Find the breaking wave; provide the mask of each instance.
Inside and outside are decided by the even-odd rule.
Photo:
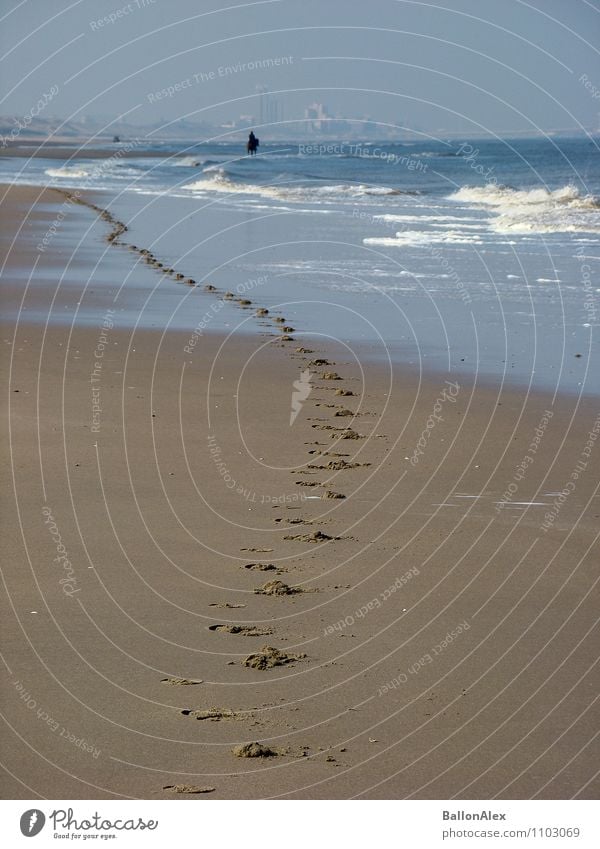
[[[521,190],[505,186],[488,185],[484,187],[464,187],[449,196],[449,200],[463,202],[493,209],[496,214],[490,222],[491,229],[499,233],[516,232],[543,233],[566,232],[595,232],[600,230],[600,199],[590,194],[582,194],[575,186],[567,185],[555,190],[540,188]]]
[[[210,175],[203,179],[192,182],[182,188],[192,192],[212,192],[233,195],[249,195],[291,201],[318,201],[371,196],[413,195],[418,193],[393,188],[363,184],[350,184],[312,185],[308,186],[304,185],[264,185],[239,182],[231,179],[223,168],[213,166],[203,169],[205,174]]]

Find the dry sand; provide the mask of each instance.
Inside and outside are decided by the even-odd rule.
[[[40,259],[18,322],[4,320],[1,339],[7,403],[3,551],[3,794],[5,798],[435,798],[592,798],[596,795],[593,704],[597,691],[597,596],[598,446],[584,450],[600,411],[598,401],[527,393],[526,388],[493,386],[395,367],[392,372],[333,345],[315,345],[299,328],[287,343],[270,315],[251,337],[204,335],[188,354],[188,334],[106,327],[101,360],[96,353],[107,305],[99,293],[96,327],[34,323],[27,312],[48,309],[49,281],[69,253],[59,238]],[[62,195],[12,189],[2,203],[5,311],[13,316],[23,296],[36,245]],[[95,222],[80,267],[101,257],[109,225]],[[293,386],[309,368],[311,389],[290,426]],[[243,661],[271,646],[290,661],[264,668]],[[574,483],[548,532],[541,529],[545,514],[570,479]],[[274,579],[312,592],[279,595],[255,592]],[[279,755],[239,759],[232,749],[255,742]],[[210,629],[216,624],[254,626],[269,637]],[[197,722],[189,712],[213,710],[236,720]],[[552,412],[534,453],[530,447],[547,409]],[[77,226],[88,227],[96,214],[80,206]],[[109,249],[125,266],[131,255],[120,246]],[[495,509],[511,483],[513,503]],[[20,226],[18,249],[8,249]],[[207,306],[224,293],[209,292]],[[349,408],[357,417],[335,416]]]

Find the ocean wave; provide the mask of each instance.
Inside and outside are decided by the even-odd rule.
[[[345,197],[354,198],[372,196],[415,195],[417,191],[406,191],[389,187],[375,186],[364,184],[338,184],[311,186],[264,185],[238,182],[230,178],[223,166],[204,168],[203,173],[214,175],[188,184],[182,188],[192,192],[210,192],[223,193],[231,195],[253,195],[289,201],[304,201],[343,198]]]
[[[183,157],[176,157],[172,163],[173,167],[197,167],[218,164],[216,160],[204,159],[194,156],[185,156]]]
[[[465,222],[479,222],[479,227],[482,223],[481,219],[476,218],[448,215],[419,215],[383,214],[373,215],[373,219],[393,223],[429,223],[442,225],[446,226],[446,222],[459,222],[462,224]]]
[[[600,199],[590,194],[582,194],[575,186],[567,185],[553,191],[544,188],[526,189],[516,189],[505,186],[488,185],[484,187],[464,187],[449,196],[449,200],[466,202],[493,209],[497,215],[488,223],[492,230],[499,233],[517,233],[600,232]]]
[[[483,187],[463,187],[449,196],[449,199],[499,207],[516,207],[536,205],[541,205],[554,207],[559,206],[581,209],[600,209],[600,199],[592,195],[582,195],[575,186],[567,185],[553,191],[544,188],[526,189],[520,190],[505,186],[498,186],[489,184]]]
[[[91,172],[78,167],[65,167],[67,166],[59,168],[52,168],[46,169],[45,174],[51,177],[60,178],[85,178],[89,176]]]

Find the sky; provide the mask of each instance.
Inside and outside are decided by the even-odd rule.
[[[0,0],[0,115],[26,116],[44,98],[45,115],[77,120],[90,115],[108,122],[122,115],[131,123],[148,124],[186,119],[218,124],[244,114],[259,116],[257,87],[266,86],[283,105],[283,121],[303,118],[305,106],[315,101],[326,104],[332,114],[360,117],[399,127],[417,127],[427,132],[539,133],[559,129],[597,129],[600,125],[600,3],[581,0],[441,0],[437,3],[403,0],[267,0],[249,3],[214,0]]]

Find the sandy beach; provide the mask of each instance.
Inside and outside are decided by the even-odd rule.
[[[436,799],[594,798],[597,794],[593,676],[597,653],[598,474],[600,411],[597,398],[529,392],[528,388],[374,362],[357,347],[313,337],[310,327],[291,327],[283,313],[266,311],[257,292],[228,298],[223,287],[203,292],[207,311],[229,311],[232,326],[251,317],[244,333],[221,334],[191,322],[187,331],[121,326],[112,295],[147,247],[132,248],[126,231],[106,242],[116,225],[98,215],[102,200],[88,193],[40,251],[65,194],[21,187],[2,190],[4,443],[3,686],[5,798]],[[148,262],[138,272],[150,291],[165,272]],[[183,289],[176,267],[160,287]],[[76,321],[81,303],[98,316],[95,322]],[[68,265],[69,283],[55,286]]]

